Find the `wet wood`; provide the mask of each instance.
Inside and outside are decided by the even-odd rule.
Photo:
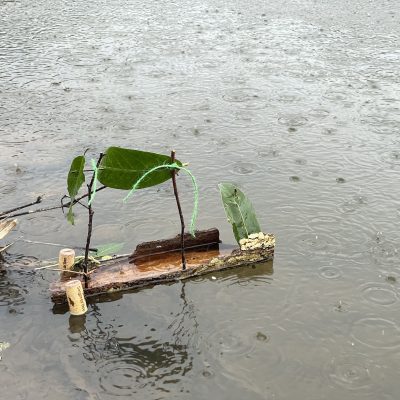
[[[103,264],[92,273],[88,286],[84,291],[86,297],[125,290],[182,280],[229,269],[256,265],[273,259],[274,253],[274,245],[269,245],[265,248],[242,251],[238,248],[229,248],[219,249],[214,246],[203,246],[200,250],[189,249],[186,253],[187,269],[182,271],[180,250],[136,258],[135,263],[130,263],[128,258],[113,260]],[[69,278],[63,277],[60,281],[53,284],[50,289],[52,301],[57,304],[66,303],[65,284],[71,279],[84,279],[80,277]]]
[[[10,220],[0,221],[0,239],[2,239],[6,236],[7,236],[10,231],[17,225],[17,221],[15,218],[14,220]]]
[[[133,254],[129,257],[129,261],[132,263],[139,259],[143,258],[144,256],[153,255],[157,253],[163,253],[175,250],[180,250],[181,246],[181,235],[178,235],[174,238],[170,239],[145,242],[142,243],[137,246]],[[195,233],[195,237],[192,237],[189,232],[184,234],[184,238],[185,250],[196,249],[200,250],[202,247],[212,245],[218,245],[220,242],[219,232],[217,228],[210,228],[212,229],[197,231]]]

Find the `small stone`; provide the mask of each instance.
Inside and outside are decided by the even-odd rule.
[[[258,239],[258,235],[260,235],[258,233],[255,233],[251,234],[247,237],[250,239]]]
[[[258,239],[263,240],[265,239],[265,236],[263,232],[260,232],[258,235]]]
[[[219,260],[218,257],[213,258],[210,262],[210,265],[214,265],[218,264]]]
[[[246,244],[247,243],[247,239],[241,239],[239,242],[239,243],[241,246]]]

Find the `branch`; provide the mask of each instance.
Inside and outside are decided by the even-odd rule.
[[[28,203],[28,204],[16,207],[3,212],[0,212],[0,217],[4,216],[13,212],[18,211],[25,208],[29,207],[33,205],[41,203],[42,199],[42,196],[38,196],[36,200],[34,202]]]
[[[85,250],[84,267],[84,271],[85,287],[88,288],[88,261],[90,245],[91,238],[92,232],[93,218],[94,212],[91,204],[88,204],[88,214],[89,212],[88,227],[87,238]],[[91,197],[95,177],[95,173],[93,173],[90,182],[87,186],[88,190],[86,197]],[[103,157],[105,153],[100,153],[99,157],[97,161],[96,168],[98,168]]]
[[[184,236],[185,226],[184,219],[181,207],[176,181],[176,171],[174,168],[171,172],[174,192],[180,218],[181,226],[181,247],[182,269],[186,271],[186,266],[185,245],[185,240]],[[173,164],[175,161],[175,151],[171,151],[171,160]]]
[[[10,215],[5,215],[5,212],[0,214],[0,220],[8,218],[12,218],[20,216],[33,214],[36,213],[49,211],[59,209],[67,208],[71,205],[71,201],[62,205],[59,205],[45,208],[41,208],[33,210],[30,210],[23,212]],[[73,202],[73,206],[81,200],[89,196],[89,195],[90,194],[86,193],[78,198],[76,198]],[[99,188],[98,187],[97,192],[102,190],[106,188],[106,186],[103,186]],[[37,204],[38,203],[33,203],[29,205],[33,204]],[[30,205],[25,206],[27,207]]]

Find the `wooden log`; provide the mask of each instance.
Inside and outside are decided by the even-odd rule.
[[[128,258],[114,260],[104,263],[91,274],[88,287],[84,289],[85,297],[108,293],[182,280],[214,272],[235,268],[256,265],[273,259],[274,253],[275,239],[272,234],[267,234],[262,240],[256,239],[255,246],[251,249],[229,248],[221,249],[211,248],[200,251],[192,249],[188,250],[186,255],[187,267],[186,271],[181,269],[181,256],[180,251],[167,252],[162,254],[150,255],[133,263],[129,262]],[[56,304],[66,304],[65,285],[72,278],[61,278],[59,282],[54,283],[50,288],[52,301]],[[83,281],[82,277],[73,277]]]
[[[133,253],[129,257],[129,262],[133,263],[138,260],[150,255],[180,250],[181,246],[181,236],[180,234],[171,239],[144,242],[138,245]],[[211,245],[217,245],[221,242],[219,236],[219,232],[217,228],[211,228],[211,229],[199,231],[195,231],[195,237],[192,237],[190,233],[185,233],[184,236],[185,250],[196,249],[200,250]]]

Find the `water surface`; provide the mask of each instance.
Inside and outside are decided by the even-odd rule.
[[[217,225],[226,244],[234,241],[218,197],[217,182],[234,181],[251,197],[264,229],[277,235],[275,264],[202,278],[97,300],[83,319],[72,319],[62,310],[53,310],[47,288],[57,273],[33,273],[38,259],[57,257],[58,248],[18,242],[0,267],[0,340],[11,344],[0,360],[0,382],[4,399],[108,399],[130,397],[140,399],[319,399],[397,399],[400,343],[399,302],[400,145],[399,6],[397,1],[292,0],[282,1],[177,1],[141,2],[134,0],[55,1],[0,0],[0,193],[2,210],[44,194],[46,205],[56,204],[65,192],[66,171],[72,158],[87,148],[93,157],[111,144],[167,153],[174,148],[182,161],[188,161],[200,185],[200,229]],[[135,194],[129,204],[122,204],[123,192],[102,192],[96,197],[94,243],[124,241],[127,253],[141,241],[174,235],[179,228],[172,190],[169,184]],[[72,228],[59,211],[20,218],[19,228],[11,237],[83,245],[87,218],[81,209]],[[189,218],[193,201],[190,179],[179,177],[185,213]]]

